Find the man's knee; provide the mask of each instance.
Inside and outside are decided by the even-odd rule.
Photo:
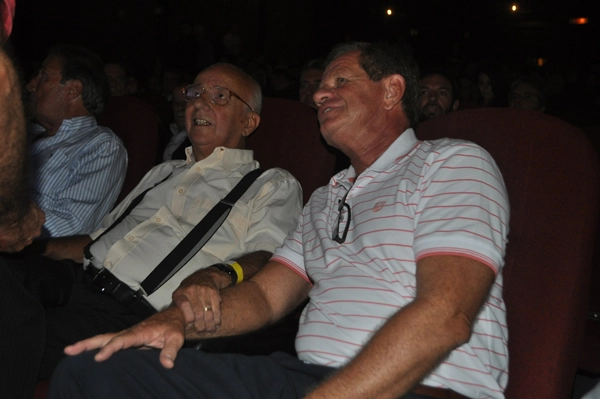
[[[97,363],[93,358],[95,352],[87,352],[80,355],[66,358],[61,361],[57,367],[50,384],[49,393],[49,398],[75,398],[90,397],[99,391],[88,385],[93,384],[94,379],[86,377],[93,375],[95,363]]]

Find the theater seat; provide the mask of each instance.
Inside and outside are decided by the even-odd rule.
[[[279,167],[287,170],[294,175],[303,187],[304,204],[315,189],[328,183],[334,172],[336,160],[335,150],[325,144],[321,136],[315,110],[297,101],[275,98],[264,98],[260,126],[247,140],[246,146],[254,151],[255,157],[260,163],[263,169],[274,167]]]
[[[118,204],[137,184],[147,172],[155,165],[159,139],[159,117],[153,106],[139,99],[129,96],[118,96],[109,98],[104,111],[97,119],[99,124],[108,127],[113,130],[115,134],[121,138],[128,153],[128,166],[126,178],[116,203]]]
[[[504,177],[511,205],[511,218],[504,272],[504,296],[506,301],[509,333],[509,378],[506,399],[538,398],[551,399],[564,399],[570,396],[577,369],[577,359],[585,321],[594,235],[598,210],[599,172],[597,154],[580,129],[554,117],[526,110],[491,108],[480,108],[454,112],[421,124],[417,130],[418,139],[432,139],[447,137],[466,139],[481,145],[494,157]]]
[[[588,308],[588,317],[586,323],[583,343],[582,343],[578,365],[580,371],[592,377],[600,377],[600,222],[597,226],[594,247],[594,253],[589,295]],[[587,135],[598,154],[600,154],[600,124],[582,128],[583,132]]]

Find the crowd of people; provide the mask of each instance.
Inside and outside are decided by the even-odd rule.
[[[600,88],[593,67],[579,83],[563,78],[542,68],[509,71],[498,63],[480,63],[467,74],[446,65],[420,71],[413,57],[397,46],[359,42],[340,43],[328,55],[296,65],[271,65],[244,57],[237,25],[226,36],[226,62],[217,62],[200,26],[190,26],[197,54],[184,65],[169,66],[163,59],[145,79],[126,62],[102,59],[88,48],[66,45],[52,47],[21,95],[21,85],[11,59],[0,47],[0,132],[7,149],[0,156],[0,332],[3,343],[0,359],[0,397],[30,398],[38,380],[52,378],[50,398],[112,397],[327,398],[503,398],[508,379],[508,335],[502,289],[502,272],[509,222],[508,199],[499,169],[486,151],[473,143],[451,139],[422,142],[413,133],[419,122],[470,107],[498,106],[550,113],[581,124],[594,124],[600,102]],[[325,141],[347,156],[348,166],[315,192],[303,209],[301,186],[291,174],[278,168],[262,171],[244,141],[261,123],[262,96],[288,98],[314,108]],[[118,136],[95,121],[110,96],[136,96],[155,106],[164,128],[156,164],[120,204],[115,204],[127,169],[127,154]],[[295,342],[297,355],[278,353],[257,357],[207,353],[186,343],[244,334],[272,325],[304,303]],[[574,83],[590,113],[575,112],[562,101],[572,95],[568,83]],[[8,36],[14,0],[3,3],[3,44]]]

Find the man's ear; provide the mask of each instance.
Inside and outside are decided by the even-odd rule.
[[[252,111],[248,113],[247,113],[245,117],[245,124],[243,129],[242,136],[246,137],[248,136],[255,131],[258,127],[260,123],[260,115],[257,113]]]
[[[67,97],[70,101],[76,98],[81,95],[83,89],[83,85],[81,81],[74,79],[70,79],[72,80],[68,80],[65,84]]]
[[[389,110],[395,106],[400,103],[404,95],[406,86],[405,80],[402,76],[398,74],[394,74],[386,78],[385,87],[384,109]]]

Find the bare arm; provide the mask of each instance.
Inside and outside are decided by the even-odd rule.
[[[3,51],[0,42],[0,141],[4,144],[0,156],[0,251],[13,252],[19,251],[41,233],[41,227],[45,221],[43,212],[29,200],[27,189],[25,167],[26,144],[25,121],[19,81],[14,68],[9,58]]]
[[[196,329],[200,331],[214,331],[221,323],[221,302],[220,291],[232,285],[232,280],[230,275],[213,267],[209,267],[197,271],[183,280],[179,287],[172,294],[173,303],[183,312],[187,325],[197,324]],[[256,251],[256,252],[244,255],[236,260],[243,272],[243,277],[246,281],[256,274],[268,261],[273,253],[266,251]]]
[[[49,239],[46,243],[45,248],[45,252],[42,253],[43,255],[56,260],[71,259],[79,264],[83,262],[84,253],[83,250],[88,243],[92,241],[91,237],[88,235],[79,236],[64,237]]]
[[[469,258],[450,256],[436,256],[422,259],[417,266],[417,295],[414,301],[397,313],[379,330],[362,350],[351,362],[309,394],[305,399],[348,398],[397,398],[408,392],[435,367],[449,353],[455,348],[468,341],[471,333],[472,323],[487,297],[494,280],[494,273],[489,267]]]
[[[183,313],[177,306],[173,305],[131,328],[118,333],[99,335],[64,348],[67,355],[75,355],[87,350],[102,349],[94,358],[98,361],[104,361],[118,350],[134,347],[146,347],[161,348],[160,361],[164,367],[172,368],[178,352],[186,339],[205,339],[213,337],[236,335],[256,330],[278,320],[299,305],[307,296],[311,286],[308,282],[283,264],[272,260],[250,280],[221,291],[221,306],[222,318],[220,327],[213,332],[195,330],[196,326],[187,324]]]

